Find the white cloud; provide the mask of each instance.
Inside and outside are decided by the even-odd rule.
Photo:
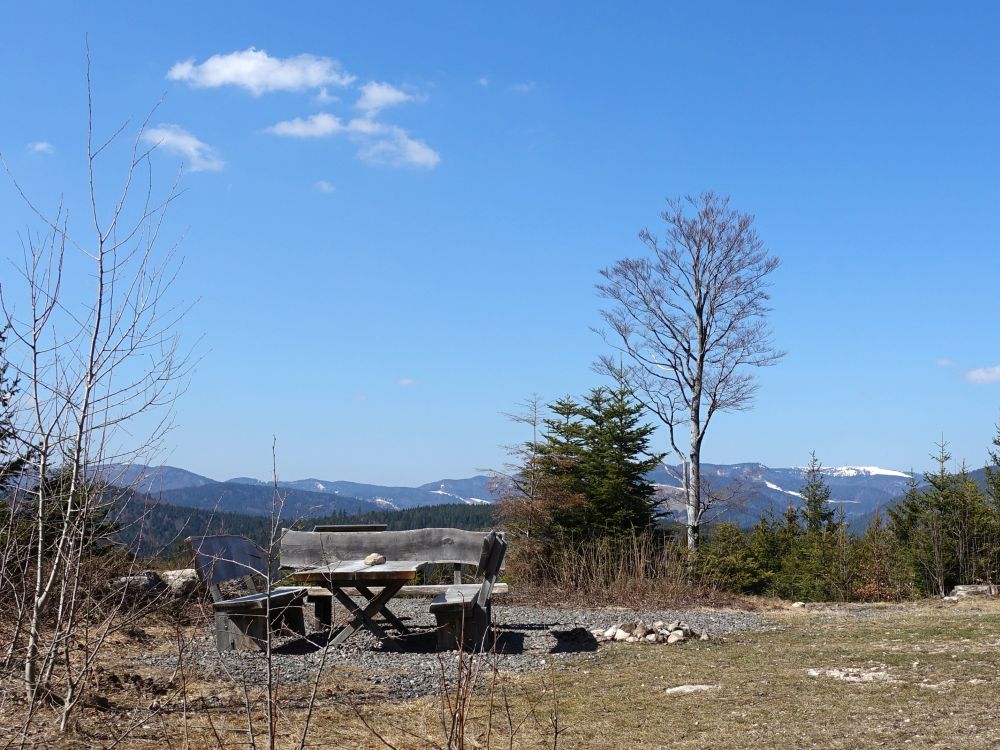
[[[440,156],[437,152],[422,141],[411,138],[403,129],[391,125],[388,130],[388,137],[378,139],[364,146],[359,152],[358,157],[371,163],[384,164],[395,166],[412,166],[426,168],[435,168],[440,162]]]
[[[191,59],[178,63],[171,67],[167,74],[169,80],[183,81],[194,87],[203,88],[215,88],[228,85],[242,87],[256,96],[273,91],[297,91],[330,85],[337,86],[348,86],[354,82],[355,77],[344,71],[340,63],[332,58],[303,54],[285,58],[272,57],[265,51],[251,47],[246,50],[219,55],[214,55],[200,64]]]
[[[53,145],[45,141],[38,141],[28,144],[28,149],[30,153],[45,154],[53,154],[55,150]]]
[[[362,93],[354,107],[365,113],[368,118],[375,116],[383,109],[413,100],[413,96],[387,83],[370,82],[361,87]]]
[[[358,158],[373,163],[394,166],[408,166],[432,168],[439,164],[441,155],[422,141],[411,138],[405,130],[397,126],[385,124],[366,117],[354,118],[345,123],[335,116],[327,113],[319,113],[309,117],[283,121],[267,128],[266,132],[283,137],[306,138],[322,138],[344,133],[359,144]]]
[[[489,79],[488,78],[484,76],[485,77],[480,77],[477,82],[480,86],[484,87],[488,87],[489,83]]]
[[[224,161],[220,159],[214,149],[178,125],[165,123],[146,129],[142,136],[144,141],[164,150],[182,157],[188,164],[191,172],[221,170],[225,165]]]
[[[511,86],[511,90],[517,93],[524,94],[530,93],[538,89],[538,83],[534,81],[528,81],[526,82],[522,82],[516,83]]]
[[[358,402],[362,402],[367,400],[367,395],[358,393],[360,394],[353,395],[353,400]]]
[[[415,384],[415,380],[411,378],[403,378],[398,381],[399,386],[410,386]]]
[[[996,366],[972,369],[965,373],[966,379],[973,383],[982,384],[987,384],[1000,382],[1000,365]]]
[[[318,113],[307,118],[295,118],[291,120],[279,122],[265,130],[267,132],[284,137],[305,138],[322,138],[341,132],[345,129],[340,119],[333,115],[326,113]]]
[[[945,368],[954,366],[956,364],[953,360],[946,358],[939,358],[935,360],[935,364],[939,367]]]
[[[319,91],[313,98],[313,102],[319,105],[325,105],[338,102],[340,98],[329,93],[327,87],[322,87]]]
[[[314,187],[318,190],[325,193],[331,193],[336,190],[335,186],[329,182],[325,180],[319,180],[314,183]]]

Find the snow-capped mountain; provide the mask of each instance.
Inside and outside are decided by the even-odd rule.
[[[738,521],[752,521],[769,508],[779,514],[789,503],[797,504],[801,497],[800,490],[805,481],[806,468],[802,467],[771,468],[759,463],[743,463],[730,465],[702,464],[701,471],[703,490],[721,495],[735,495],[740,501],[725,516]],[[864,516],[904,495],[913,475],[906,472],[873,466],[824,467],[822,474],[825,482],[831,489],[830,503],[843,509],[848,518]],[[669,469],[659,468],[651,477],[658,486],[666,505],[672,510],[679,510],[682,504],[682,483],[679,466]]]
[[[453,503],[481,504],[494,502],[487,477],[480,475],[461,479],[439,480],[415,487],[374,485],[341,480],[309,479],[278,482],[281,487],[294,493],[297,505],[308,506],[312,515],[360,504],[369,508],[398,509]],[[722,464],[702,464],[703,489],[707,492],[736,496],[740,503],[725,516],[740,522],[752,522],[768,508],[779,514],[789,503],[798,504],[805,477],[804,467],[771,468],[759,463]],[[842,466],[823,468],[823,476],[831,491],[831,504],[843,508],[849,519],[862,517],[902,496],[911,480],[910,473],[876,466]],[[150,467],[134,465],[111,467],[106,474],[111,483],[138,487],[147,493],[160,496],[164,502],[187,506],[193,502],[190,487],[216,497],[227,487],[251,487],[268,498],[271,483],[247,477],[234,478],[223,483],[173,467]],[[660,468],[650,475],[664,506],[679,513],[683,507],[682,484],[678,467]]]

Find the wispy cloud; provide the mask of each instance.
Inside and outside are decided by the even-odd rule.
[[[490,82],[488,78],[484,76],[485,77],[480,77],[477,81],[478,84],[483,87],[488,87]]]
[[[146,129],[142,136],[144,141],[175,155],[181,156],[187,163],[191,172],[222,170],[226,163],[218,156],[215,150],[179,125],[166,123]]]
[[[54,146],[50,143],[45,141],[37,141],[28,144],[28,152],[36,154],[53,154],[55,150]]]
[[[336,96],[329,93],[327,87],[323,87],[313,96],[313,102],[321,106],[338,102],[340,99]]]
[[[510,89],[515,92],[521,94],[527,94],[533,92],[538,89],[538,84],[534,81],[527,81],[525,82],[519,82],[510,86]]]
[[[353,395],[353,400],[357,402],[363,402],[367,400],[367,395],[358,393],[360,394]]]
[[[322,138],[341,132],[345,129],[339,117],[324,112],[316,114],[306,118],[297,118],[279,122],[272,126],[266,128],[266,132],[285,137],[302,138]]]
[[[349,86],[355,81],[355,77],[346,72],[338,61],[331,58],[304,54],[283,58],[273,57],[265,51],[251,47],[245,50],[224,54],[214,55],[200,64],[191,59],[177,63],[171,67],[167,74],[169,80],[181,81],[198,88],[215,88],[229,85],[244,88],[255,96],[274,91],[298,91],[327,86]]]
[[[328,113],[318,113],[306,118],[297,118],[277,123],[265,131],[278,136],[304,139],[311,138],[323,138],[344,133],[359,143],[358,158],[368,162],[393,166],[410,166],[433,169],[440,161],[440,155],[424,142],[413,138],[403,129],[397,126],[385,124],[365,117],[354,118],[346,122]]]
[[[368,118],[372,118],[385,108],[398,105],[414,99],[413,96],[390,84],[377,82],[370,82],[361,87],[361,95],[354,107],[361,110]]]
[[[935,360],[935,364],[939,367],[945,368],[952,367],[956,364],[953,360],[946,358],[939,358]]]
[[[965,373],[966,379],[973,383],[982,384],[987,384],[1000,382],[1000,365],[996,366],[972,369]]]
[[[415,384],[415,380],[411,378],[403,378],[398,381],[399,386],[411,386]]]
[[[319,180],[314,183],[314,187],[321,192],[326,193],[333,193],[336,189],[334,185],[329,182],[325,180]]]
[[[386,132],[386,137],[376,139],[363,147],[358,154],[360,159],[373,163],[394,166],[411,166],[431,169],[435,167],[441,162],[439,153],[422,141],[410,137],[406,131],[399,127],[389,126]]]

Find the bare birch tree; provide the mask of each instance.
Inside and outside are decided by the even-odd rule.
[[[6,274],[0,289],[1,325],[8,326],[9,363],[24,392],[13,412],[17,436],[32,447],[28,472],[14,496],[13,511],[29,522],[30,538],[24,547],[31,555],[21,563],[25,628],[24,643],[11,645],[20,655],[30,715],[41,702],[58,707],[63,731],[85,688],[99,651],[134,606],[127,592],[107,589],[107,571],[95,563],[96,551],[110,543],[102,522],[119,509],[128,492],[110,493],[103,480],[105,465],[153,455],[169,424],[169,412],[186,369],[186,358],[179,352],[175,325],[185,310],[167,302],[178,267],[171,247],[160,249],[166,209],[177,194],[175,183],[158,196],[150,155],[156,145],[144,145],[145,122],[139,126],[131,143],[122,142],[128,121],[103,141],[95,135],[88,57],[87,74],[88,106],[84,230],[71,223],[64,203],[50,212],[25,193],[8,169],[8,177],[39,225],[21,239],[21,258],[12,260],[18,279]],[[106,161],[122,158],[116,187],[105,186]]]
[[[769,255],[753,226],[754,217],[729,208],[729,198],[709,193],[670,200],[661,215],[666,228],[662,238],[645,228],[639,235],[651,256],[624,259],[601,271],[604,281],[596,286],[602,297],[612,302],[601,314],[608,328],[598,332],[627,361],[620,363],[617,357],[603,356],[597,368],[627,384],[637,398],[665,424],[672,452],[680,459],[685,490],[687,546],[696,551],[705,510],[699,461],[706,432],[716,412],[748,409],[757,388],[751,369],[774,364],[784,355],[773,347],[766,321],[769,274],[779,266],[779,259]]]

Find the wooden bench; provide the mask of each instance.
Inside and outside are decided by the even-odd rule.
[[[375,552],[382,554],[389,560],[426,562],[454,566],[454,585],[407,585],[400,590],[401,594],[434,596],[462,586],[462,568],[468,567],[482,570],[484,544],[489,535],[485,533],[446,528],[430,528],[404,531],[352,532],[311,532],[283,530],[280,545],[280,563],[283,568],[298,569],[313,568],[345,560],[363,559],[369,554]],[[323,589],[312,586],[309,590],[309,601],[314,604],[316,617],[325,627],[332,624],[332,593]],[[508,591],[506,584],[493,584],[487,597]],[[466,584],[476,589],[477,595],[481,584]]]
[[[456,650],[460,645],[463,649],[477,651],[483,649],[486,645],[492,619],[491,605],[496,583],[506,552],[507,544],[503,537],[495,532],[490,532],[483,544],[477,575],[483,579],[481,584],[453,585],[434,598],[429,609],[437,617],[438,650]]]
[[[264,650],[269,626],[272,631],[284,625],[297,634],[304,635],[303,602],[307,592],[304,587],[269,587],[269,567],[267,557],[259,547],[248,540],[234,535],[190,537],[186,540],[193,554],[195,567],[208,588],[213,600],[217,649],[221,651],[236,650]],[[233,597],[221,587],[225,584],[227,589],[240,589],[248,593]]]

